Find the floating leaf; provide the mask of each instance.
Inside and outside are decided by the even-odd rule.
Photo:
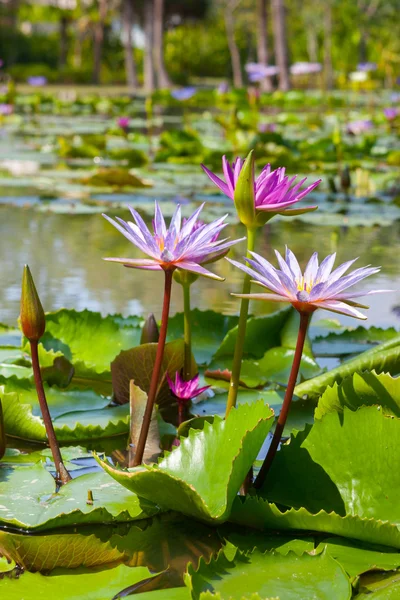
[[[269,503],[261,498],[248,496],[245,500],[238,497],[233,504],[229,521],[236,524],[253,528],[261,531],[280,530],[286,532],[290,530],[312,532],[321,532],[373,544],[378,544],[394,548],[400,549],[400,531],[396,525],[371,518],[362,518],[358,516],[348,515],[343,517],[333,512],[329,513],[322,510],[316,514],[312,514],[304,508],[287,510],[282,513],[275,504]]]
[[[111,369],[112,379],[115,401],[120,404],[129,403],[129,387],[131,379],[145,392],[149,391],[150,384],[154,366],[157,348],[157,344],[145,344],[120,353],[111,364]],[[176,372],[181,370],[184,364],[184,340],[176,340],[165,345],[162,368],[160,378],[159,391],[157,395],[157,403],[162,406],[171,403],[172,399],[171,393],[164,374],[168,373],[171,378],[174,378]]]
[[[193,354],[198,364],[205,364],[209,362],[215,351],[215,348],[219,346],[224,338],[231,329],[237,325],[238,318],[233,316],[227,316],[210,310],[206,311],[202,311],[195,309],[190,312]],[[168,340],[173,340],[183,336],[183,313],[178,313],[169,320],[168,327]]]
[[[350,600],[352,593],[351,585],[342,567],[326,553],[314,556],[305,553],[300,556],[290,551],[286,556],[276,552],[261,552],[255,550],[248,554],[237,552],[233,560],[229,560],[222,552],[208,563],[201,561],[197,571],[189,564],[186,582],[191,589],[193,599],[212,598],[214,593],[221,594],[220,598],[228,598],[232,600],[247,600],[278,597],[293,600],[300,598],[319,598],[329,600]]]
[[[364,371],[373,370],[377,373],[387,372],[393,375],[400,373],[400,347],[399,342],[400,338],[396,337],[386,343],[373,348],[329,371],[319,376],[299,384],[295,389],[295,395],[302,397],[306,397],[314,399],[322,394],[325,389],[335,383],[339,383],[345,378],[357,372]]]
[[[357,354],[366,350],[370,347],[393,339],[399,336],[395,328],[384,329],[375,327],[367,328],[360,326],[355,329],[348,330],[338,333],[330,333],[329,335],[316,337],[313,341],[313,351],[319,356],[341,356],[349,354]]]
[[[379,546],[368,546],[364,544],[358,544],[340,537],[329,538],[320,543],[318,549],[324,549],[336,560],[343,566],[345,570],[351,577],[355,577],[369,571],[381,570],[386,571],[397,569],[400,565],[400,553],[393,550],[386,549]]]
[[[68,360],[75,366],[75,376],[87,376],[91,373],[102,375],[109,373],[111,362],[120,351],[139,345],[142,320],[137,317],[130,317],[124,318],[119,314],[102,317],[100,313],[85,310],[80,312],[68,309],[62,309],[55,312],[46,314],[46,332],[42,340],[43,347],[49,351],[61,351]]]
[[[10,468],[6,466],[0,467],[0,525],[30,530],[43,530],[74,525],[94,523],[110,523],[143,519],[159,511],[151,502],[136,497],[115,482],[102,471],[79,476],[62,487],[56,495],[54,479],[41,463],[31,466]],[[92,491],[94,504],[87,504],[88,490]]]
[[[129,429],[129,406],[108,406],[104,408],[84,411],[68,412],[55,418],[53,422],[58,441],[62,443],[68,443],[81,442],[92,439],[105,438],[126,434]],[[22,403],[17,392],[1,394],[5,428],[7,436],[33,441],[47,441],[47,435],[42,418],[33,414],[31,404]],[[84,393],[83,399],[90,397],[90,393]],[[57,394],[52,395],[56,403]],[[79,396],[80,392],[75,392]]]
[[[98,600],[110,600],[124,588],[151,576],[150,572],[144,567],[131,568],[124,565],[120,565],[116,568],[100,570],[76,569],[69,574],[60,573],[45,576],[39,573],[24,573],[17,579],[5,577],[1,582],[2,592],[8,600],[36,600],[50,598],[57,598],[57,600]]]
[[[57,567],[72,569],[79,567],[97,567],[105,564],[114,565],[124,561],[125,555],[115,548],[108,542],[103,542],[94,535],[81,535],[77,533],[67,534],[60,533],[43,536],[36,536],[0,531],[0,552],[19,566],[28,571],[50,571]]]
[[[253,463],[272,424],[274,414],[262,401],[253,404],[250,411],[248,405],[243,405],[231,411],[227,421],[215,416],[213,423],[205,423],[202,431],[191,429],[187,438],[182,438],[180,445],[162,459],[153,467],[148,466],[138,467],[128,471],[121,471],[99,459],[100,465],[117,481],[142,497],[151,499],[165,509],[175,510],[205,521],[218,522],[224,521],[228,517],[232,503],[245,477]]]
[[[264,355],[266,351],[274,347],[281,345],[281,331],[293,309],[286,308],[282,310],[265,316],[249,318],[247,322],[244,346],[244,356],[249,355],[253,357],[260,358]],[[227,334],[218,349],[215,351],[214,358],[218,359],[227,356],[233,356],[235,348],[237,333],[237,326],[234,326]]]
[[[317,512],[322,509],[344,515],[348,514],[390,521],[392,523],[400,523],[400,510],[398,500],[400,489],[400,472],[397,467],[398,463],[400,436],[400,420],[394,417],[386,416],[379,407],[365,406],[354,412],[345,407],[342,414],[334,412],[329,413],[302,432],[293,435],[289,444],[282,446],[275,458],[262,491],[270,500],[287,506],[304,507],[312,512]]]
[[[315,410],[315,418],[320,419],[329,412],[343,412],[344,405],[352,410],[356,410],[363,405],[381,405],[385,413],[400,417],[400,378],[393,378],[390,374],[382,373],[377,375],[374,371],[370,372],[355,373],[352,377],[345,378],[340,384],[335,383],[332,387],[328,387],[320,398],[317,406]]]

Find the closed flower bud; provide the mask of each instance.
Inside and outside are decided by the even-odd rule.
[[[153,313],[151,313],[146,320],[143,327],[141,337],[140,344],[152,343],[157,343],[159,339],[159,329]]]
[[[240,220],[246,227],[253,227],[256,219],[255,202],[255,185],[254,162],[254,153],[252,149],[245,160],[238,177],[234,192],[234,202],[237,213]]]
[[[25,265],[23,274],[22,283],[20,318],[21,327],[23,334],[27,337],[29,341],[37,341],[43,336],[45,329],[45,314],[36,289],[29,267]]]

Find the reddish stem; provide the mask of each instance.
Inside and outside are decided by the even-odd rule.
[[[183,423],[185,419],[185,414],[184,416],[185,410],[185,406],[184,402],[180,401],[178,401],[178,426],[179,426]]]
[[[30,343],[33,372],[37,394],[49,444],[51,450],[57,473],[56,478],[58,483],[64,484],[71,480],[71,477],[64,465],[61,455],[60,450],[54,429],[46,398],[41,375],[38,351],[38,341],[31,341]]]
[[[162,318],[159,338],[154,366],[144,415],[141,429],[137,445],[133,466],[139,466],[142,462],[150,425],[153,409],[157,393],[161,370],[167,333],[172,283],[173,269],[165,270],[165,282]]]
[[[287,418],[293,395],[301,362],[301,359],[307,332],[309,322],[312,313],[300,313],[300,323],[293,362],[283,403],[278,419],[273,437],[265,459],[254,483],[255,489],[260,489],[263,485],[276,453],[281,440]]]

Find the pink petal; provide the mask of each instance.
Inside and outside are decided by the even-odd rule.
[[[207,270],[197,263],[181,261],[175,264],[178,269],[190,271],[209,278],[220,281],[224,281],[224,278],[221,277]]]

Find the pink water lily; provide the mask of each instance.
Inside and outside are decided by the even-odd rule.
[[[297,175],[289,177],[285,174],[285,167],[280,167],[274,170],[271,169],[271,165],[267,164],[262,170],[259,176],[254,179],[254,189],[255,207],[256,211],[267,211],[282,214],[290,215],[292,211],[286,209],[302,199],[318,186],[321,181],[321,178],[304,189],[301,189],[307,178],[304,178],[296,183]],[[224,155],[222,161],[224,180],[219,177],[203,165],[201,165],[204,171],[213,183],[227,196],[233,200],[237,182],[244,163],[243,159],[237,158],[231,165]],[[312,206],[301,209],[302,212],[314,210],[318,207]]]
[[[197,387],[199,386],[199,375],[197,375],[189,381],[184,381],[178,372],[176,372],[175,381],[170,378],[168,374],[166,375],[169,386],[172,392],[176,397],[178,401],[186,403],[204,392],[212,386]]]
[[[332,271],[337,253],[328,256],[319,264],[317,251],[313,253],[303,273],[295,256],[291,250],[286,248],[285,259],[275,250],[280,269],[275,268],[272,264],[256,253],[252,252],[252,258],[246,258],[247,266],[227,258],[232,264],[250,275],[254,282],[267,289],[271,293],[251,294],[233,294],[236,296],[268,301],[283,302],[290,302],[300,313],[310,313],[319,308],[351,316],[360,319],[368,318],[356,308],[369,308],[353,300],[362,296],[389,291],[390,290],[357,291],[347,292],[349,288],[369,276],[379,272],[381,267],[362,267],[344,276],[356,259],[345,262]]]
[[[202,265],[212,262],[224,256],[230,247],[245,238],[238,240],[218,239],[219,233],[227,226],[226,215],[208,224],[198,225],[198,217],[204,205],[203,203],[186,221],[182,223],[180,206],[178,205],[167,229],[160,207],[156,201],[153,223],[153,232],[151,232],[142,218],[134,208],[129,207],[135,223],[125,221],[118,217],[114,220],[104,214],[102,215],[127,238],[133,244],[149,257],[140,259],[120,258],[108,258],[104,260],[120,263],[127,267],[151,270],[172,270],[177,269],[188,271],[214,279],[219,280],[224,279],[205,269]]]

